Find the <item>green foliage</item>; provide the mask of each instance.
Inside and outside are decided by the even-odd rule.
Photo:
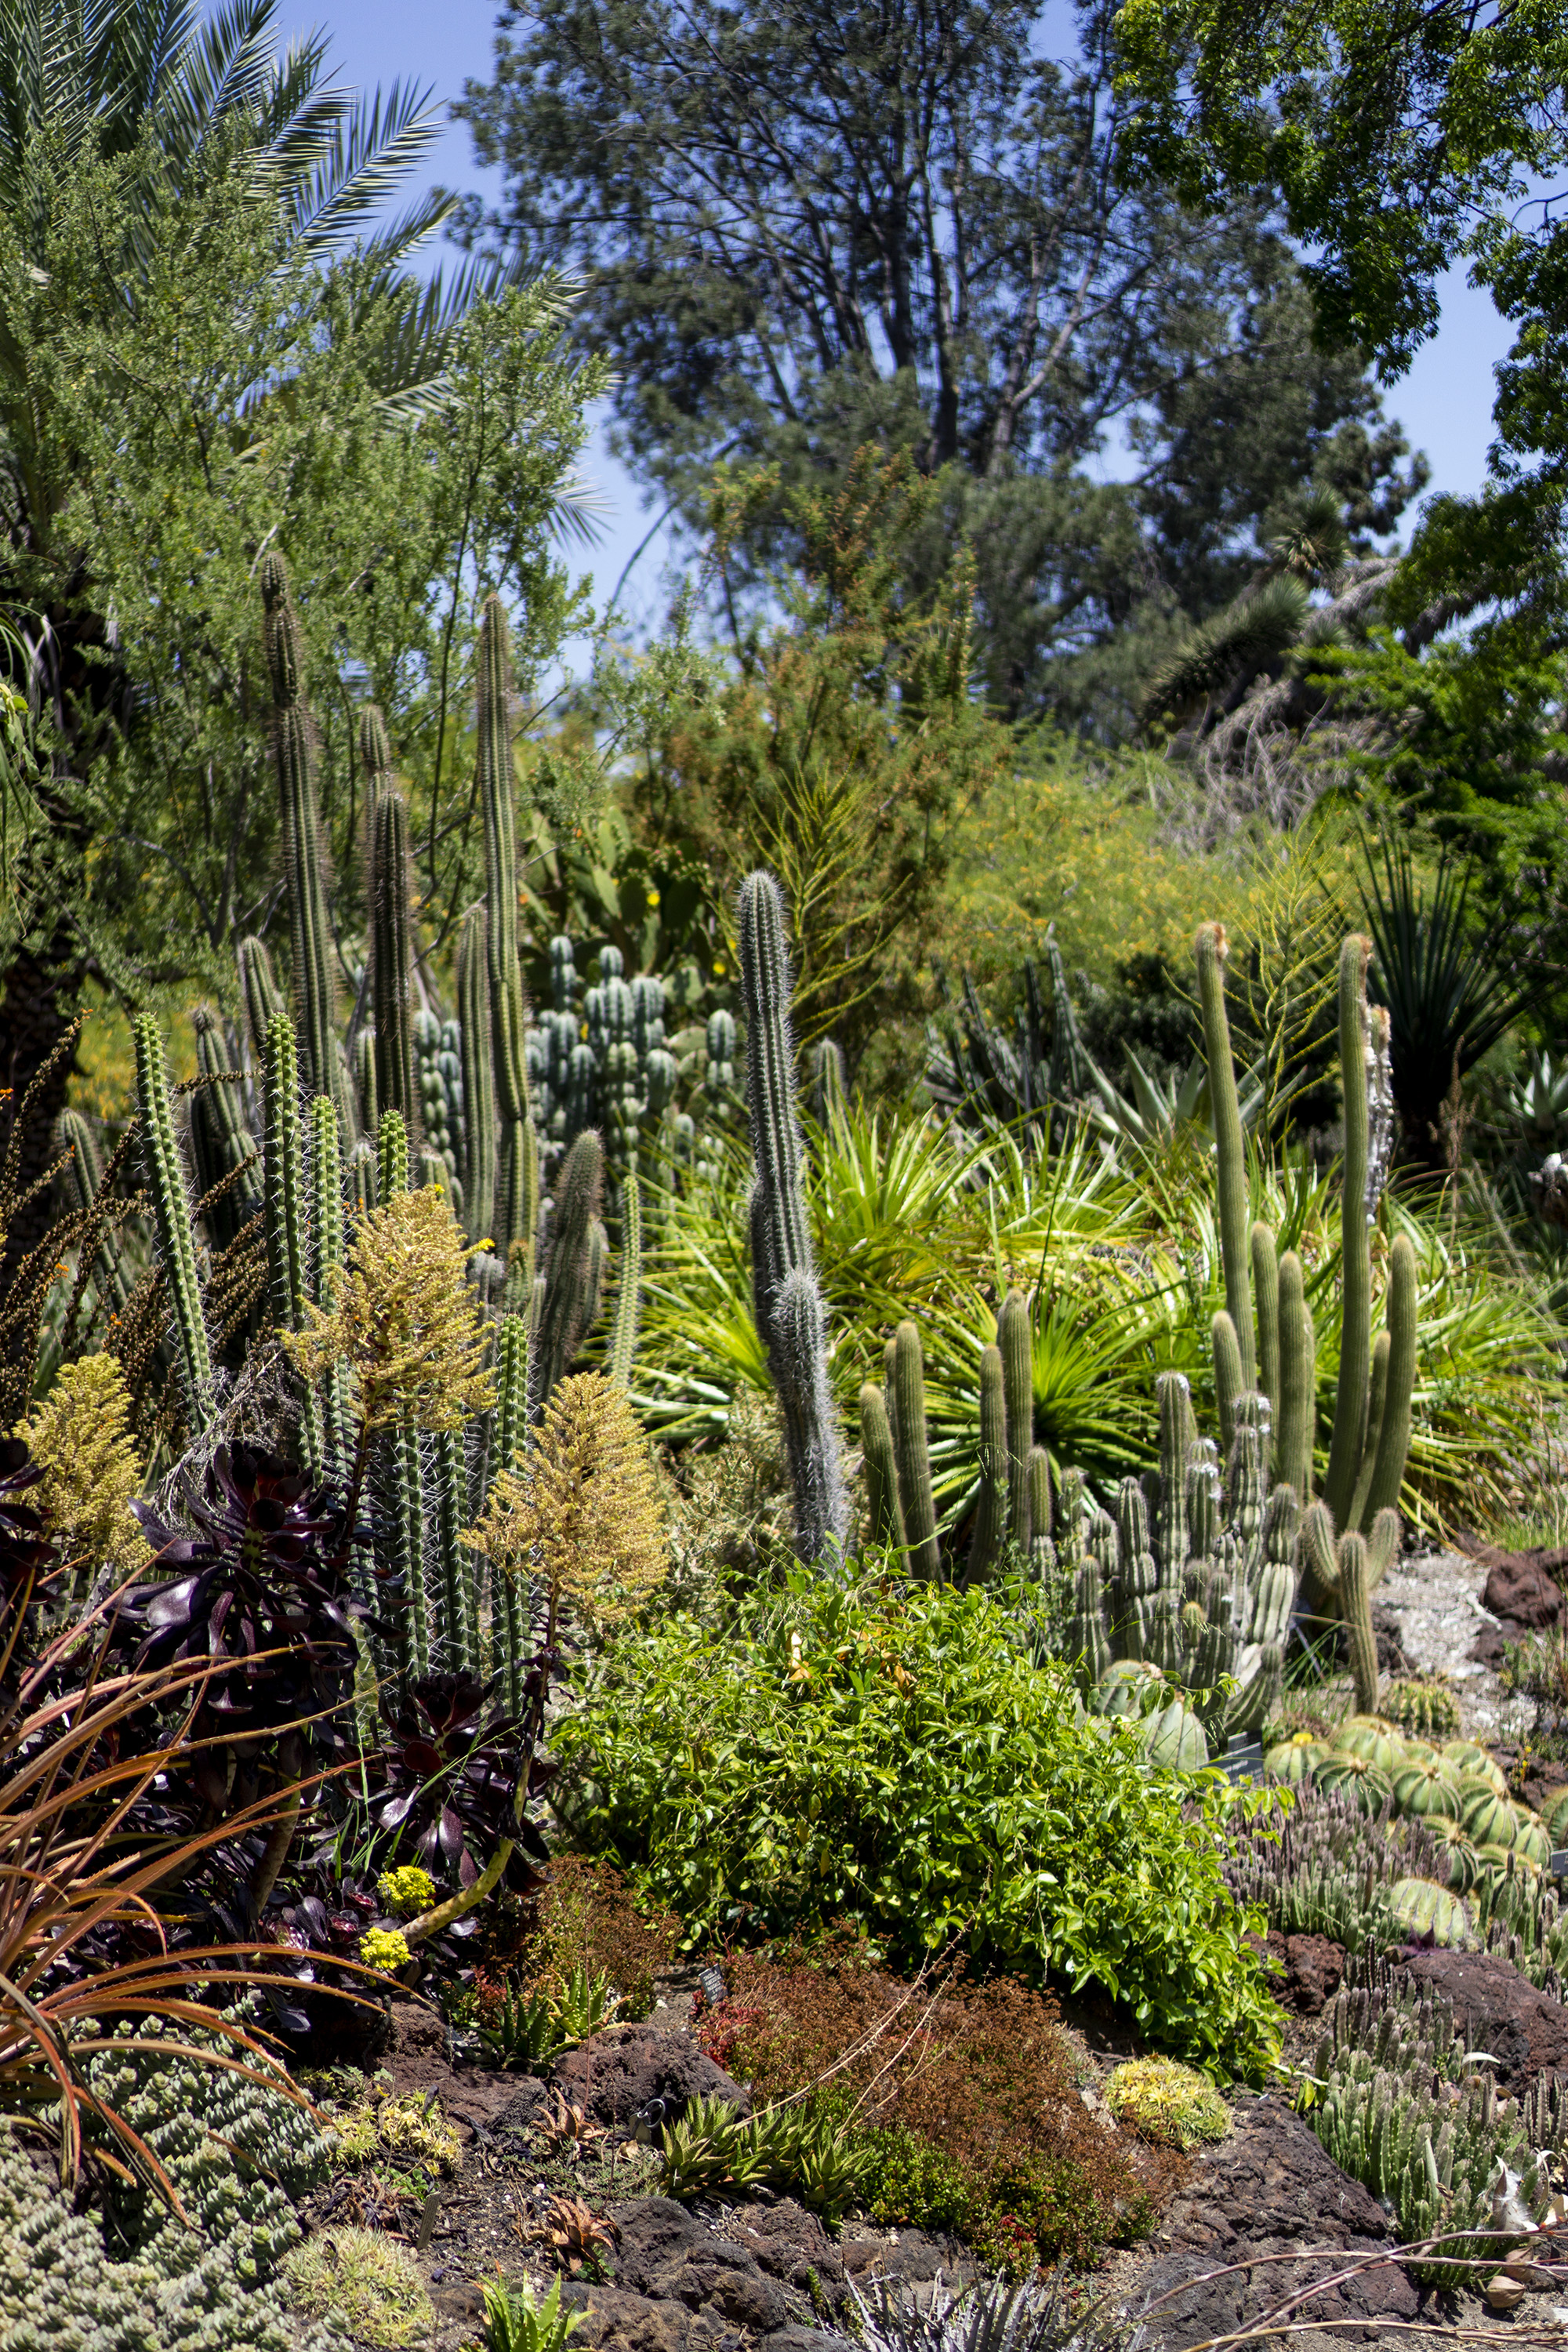
[[[691,2197],[720,2189],[740,2193],[759,2186],[790,2192],[831,2221],[838,2220],[862,2189],[870,2152],[846,2137],[830,2101],[816,2100],[766,2109],[745,2118],[721,2097],[698,2097],[663,2134],[664,2189],[674,2197]]]
[[[621,2005],[603,1969],[591,1974],[585,1962],[579,1960],[559,1984],[531,1990],[509,1983],[481,2015],[479,2030],[482,2041],[500,2065],[536,2073],[562,2052],[605,2030]]]
[[[1112,2114],[1157,2144],[1173,2147],[1184,2154],[1201,2144],[1221,2141],[1230,2130],[1229,2111],[1211,2083],[1195,2071],[1168,2059],[1152,2058],[1131,2061],[1116,2067],[1107,2086],[1107,2103]]]
[[[562,1723],[559,1746],[587,1780],[581,1814],[700,1935],[741,1926],[783,1934],[847,1920],[908,1964],[958,1940],[980,1965],[1105,1990],[1126,2001],[1151,2039],[1249,2074],[1267,2063],[1276,2030],[1256,1961],[1222,1885],[1211,1827],[1222,1800],[1178,1774],[1142,1771],[1133,1738],[1075,1722],[1069,1678],[1030,1664],[1005,1601],[945,1587],[842,1589],[799,1580],[775,1602],[755,1601],[722,1633],[680,1615],[624,1638],[591,1672],[581,1711]],[[1196,1820],[1182,1812],[1194,1792],[1201,1799]]]
[[[295,2307],[350,2332],[356,2340],[389,2351],[427,2341],[436,2316],[414,2253],[380,2231],[341,2226],[314,2233],[289,2259],[287,2273]]]
[[[585,2312],[576,2307],[562,2307],[562,2278],[555,2277],[542,2301],[536,2301],[532,2285],[526,2273],[516,2289],[499,2274],[495,2281],[483,2284],[487,2352],[563,2352],[575,2329],[584,2322]]]

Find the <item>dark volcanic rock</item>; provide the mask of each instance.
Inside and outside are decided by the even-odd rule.
[[[1309,2127],[1280,2097],[1272,2095],[1238,2105],[1232,2137],[1195,2158],[1192,2176],[1167,2210],[1160,2239],[1163,2249],[1138,2284],[1139,2305],[1170,2294],[1147,2321],[1151,2342],[1169,2352],[1230,2332],[1262,2315],[1317,2275],[1343,2269],[1345,2255],[1366,2254],[1370,2265],[1339,2287],[1310,2298],[1295,2315],[1302,2323],[1333,2326],[1335,2341],[1375,2340],[1384,2322],[1416,2315],[1417,2292],[1394,2256],[1392,2225],[1372,2195],[1333,2165]],[[1264,2256],[1316,2253],[1316,2261],[1263,2262]],[[1231,2267],[1251,2262],[1262,2265],[1249,2273]]]
[[[1497,1617],[1528,1628],[1542,1629],[1561,1623],[1563,1612],[1563,1592],[1547,1570],[1524,1558],[1517,1556],[1493,1562],[1482,1594],[1483,1605]]]
[[[845,2263],[818,2217],[787,2197],[773,2206],[747,2205],[731,2208],[724,2225],[725,2234],[743,2251],[751,2254],[765,2273],[803,2293],[817,2306],[839,2312],[847,2299]]]
[[[1541,2074],[1568,2069],[1568,2008],[1531,1985],[1503,1956],[1435,1949],[1405,1953],[1400,1964],[1421,1984],[1430,1984],[1453,2002],[1458,2028],[1467,2050],[1489,2053],[1500,2089],[1511,2095],[1528,2090]]]
[[[754,2254],[718,2235],[674,2200],[658,2197],[631,2200],[613,2210],[618,2233],[616,2259],[616,2285],[658,2302],[677,2302],[693,2311],[702,2307],[751,2335],[764,2334],[792,2323],[793,2315],[783,2286],[765,2273]]]
[[[555,2063],[551,2080],[565,2098],[604,2126],[629,2126],[658,2101],[658,2111],[647,2116],[656,2126],[676,2118],[694,2097],[722,2097],[744,2115],[751,2114],[750,2095],[700,2050],[691,2036],[645,2025],[625,2028],[598,2036],[563,2055]]]

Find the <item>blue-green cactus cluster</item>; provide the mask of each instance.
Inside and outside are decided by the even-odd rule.
[[[153,2191],[114,2184],[104,2214],[74,2213],[54,2180],[14,2134],[0,2138],[0,2338],[8,2352],[333,2352],[334,2336],[290,2312],[280,2275],[284,2257],[302,2235],[290,2200],[326,2175],[331,2147],[265,2056],[240,2053],[259,2082],[221,2067],[140,2047],[164,2036],[160,2021],[152,2021],[84,2064],[89,2090],[120,2111],[166,2171],[194,2227],[188,2229]],[[216,2037],[194,2034],[192,2043],[226,2052]]]
[[[453,1191],[455,1211],[461,1218],[461,1182],[466,1157],[465,1098],[461,1030],[457,1020],[439,1021],[435,1014],[424,1009],[413,1018],[413,1041],[419,1106],[426,1148],[439,1156],[447,1170],[448,1189]]]

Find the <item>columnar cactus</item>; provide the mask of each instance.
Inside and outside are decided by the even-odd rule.
[[[311,1225],[314,1246],[314,1301],[326,1312],[333,1311],[343,1265],[345,1239],[341,1144],[336,1112],[329,1097],[317,1095],[310,1106],[311,1141],[310,1168]],[[328,1468],[342,1474],[347,1470],[352,1452],[351,1416],[346,1371],[335,1364],[326,1377],[323,1400],[323,1437]]]
[[[1366,1058],[1368,1034],[1365,986],[1370,941],[1358,934],[1345,940],[1340,964],[1339,1036],[1344,1120],[1344,1152],[1342,1177],[1342,1332],[1340,1369],[1324,1498],[1337,1528],[1347,1525],[1364,1447],[1370,1377],[1371,1322],[1371,1267],[1366,1200],[1369,1141]]]
[[[1215,1135],[1219,1219],[1226,1308],[1234,1326],[1240,1356],[1241,1386],[1252,1390],[1256,1381],[1256,1355],[1249,1269],[1247,1170],[1240,1109],[1225,1005],[1224,979],[1226,942],[1223,927],[1207,923],[1199,929],[1195,942],[1198,992],[1205,1033],[1211,1111]]]
[[[457,979],[464,1109],[463,1191],[468,1234],[475,1242],[491,1237],[494,1220],[497,1158],[496,1100],[491,1047],[492,1024],[488,961],[488,914],[482,904],[468,908],[459,929],[457,961]]]
[[[311,725],[306,704],[303,643],[291,596],[287,566],[281,555],[270,551],[262,560],[260,571],[265,649],[272,692],[275,757],[281,804],[296,1007],[302,1048],[301,1060],[308,1091],[329,1094],[345,1116],[347,1106],[336,1034],[331,934],[327,902],[325,864],[316,787]]]
[[[525,1152],[517,1132],[530,1118],[526,1060],[527,1008],[518,950],[518,897],[510,713],[511,687],[510,634],[500,598],[492,595],[486,604],[479,638],[478,703],[478,784],[484,814],[488,919],[486,926],[495,1088],[502,1126],[503,1181],[496,1203],[496,1245],[504,1259],[516,1243],[531,1247],[536,1236],[521,1223],[526,1213]]]
[[[212,1365],[196,1271],[192,1211],[176,1132],[161,1034],[155,1018],[145,1013],[135,1017],[133,1032],[143,1149],[163,1266],[172,1304],[190,1429],[198,1435],[209,1422],[212,1407]]]
[[[403,793],[389,780],[376,795],[369,883],[371,929],[370,995],[374,1020],[376,1113],[395,1111],[402,1118],[413,1144],[418,1134],[418,1102],[415,1084],[411,1002],[412,960],[408,808]]]
[[[742,885],[739,923],[742,992],[746,1012],[748,1097],[755,1175],[750,1203],[754,1311],[783,1412],[795,1504],[796,1549],[807,1563],[845,1544],[848,1518],[839,1467],[837,1429],[827,1377],[825,1309],[816,1279],[802,1179],[803,1145],[796,1110],[793,1041],[789,1020],[790,978],[782,898],[771,876],[756,872]]]
[[[219,1246],[230,1244],[261,1207],[261,1192],[255,1147],[242,1114],[237,1074],[233,1070],[221,1024],[205,1006],[194,1013],[198,1072],[206,1084],[192,1101],[191,1137],[204,1193],[233,1177],[210,1222]]]
[[[249,935],[240,940],[237,951],[237,962],[251,1055],[256,1066],[264,1062],[267,1030],[273,1015],[283,1009],[283,998],[276,979],[268,951],[262,940]]]
[[[309,1235],[300,1118],[299,1076],[293,1024],[282,1014],[274,1017],[268,1031],[265,1093],[264,1211],[269,1307],[273,1328],[297,1332],[304,1328]],[[324,1465],[320,1412],[313,1391],[306,1385],[301,1388],[301,1444],[309,1467],[319,1477]]]
[[[622,1388],[629,1390],[638,1328],[642,1268],[640,1185],[635,1171],[625,1179],[622,1195],[622,1228],[620,1276],[608,1359],[609,1376]]]
[[[548,1261],[539,1317],[537,1358],[531,1374],[531,1413],[540,1415],[556,1384],[565,1375],[595,1319],[602,1271],[602,1228],[595,1243],[603,1184],[603,1155],[599,1136],[590,1129],[576,1138],[563,1163],[550,1224]]]

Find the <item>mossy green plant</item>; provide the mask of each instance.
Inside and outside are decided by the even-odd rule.
[[[407,1965],[412,1958],[412,1951],[401,1929],[373,1928],[360,1939],[358,1957],[363,1966],[390,1974]]]
[[[405,1864],[384,1874],[377,1881],[377,1893],[388,1908],[401,1916],[415,1916],[428,1908],[436,1898],[436,1885],[429,1874],[417,1864]]]
[[[436,2327],[435,2313],[413,2253],[381,2232],[346,2226],[317,2231],[294,2252],[286,2268],[295,2308],[311,2316],[328,2320],[366,2344],[395,2349],[426,2342]]]
[[[1231,2127],[1230,2114],[1223,2096],[1201,2073],[1170,2058],[1153,2057],[1128,2062],[1115,2070],[1107,2088],[1107,2102],[1114,2116],[1150,2141],[1185,2153],[1197,2146],[1224,2140]]]

